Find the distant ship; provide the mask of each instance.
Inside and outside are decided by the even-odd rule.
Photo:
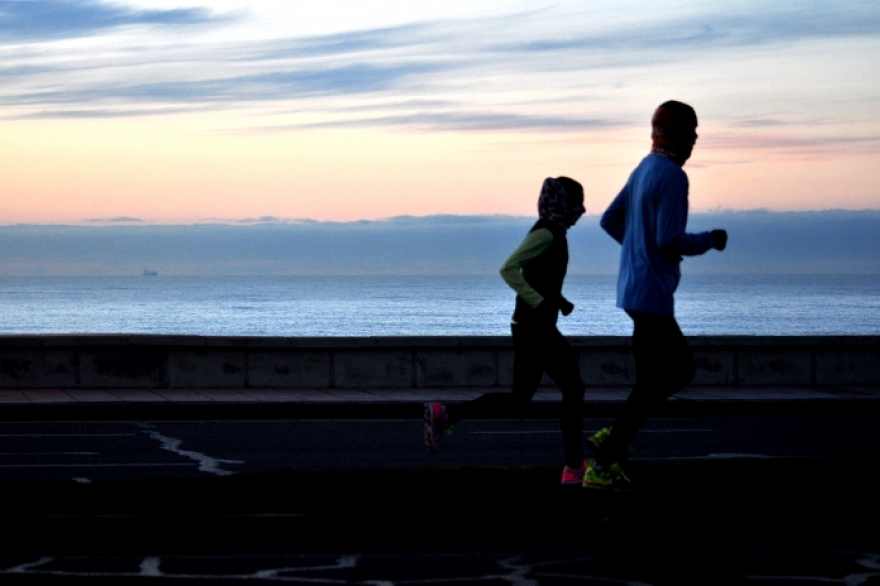
[[[145,269],[143,273],[143,276],[156,276],[158,275],[157,271]]]

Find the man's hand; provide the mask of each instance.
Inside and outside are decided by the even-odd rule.
[[[711,230],[712,242],[712,247],[720,251],[722,251],[726,248],[728,236],[726,231],[721,229]]]
[[[560,299],[559,307],[560,311],[563,316],[567,316],[571,314],[575,306],[571,302],[564,298]]]

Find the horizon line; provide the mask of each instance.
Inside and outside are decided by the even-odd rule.
[[[438,213],[419,216],[408,214],[369,219],[341,220],[321,220],[310,218],[290,218],[271,216],[250,217],[237,219],[225,218],[208,218],[180,222],[144,219],[133,217],[105,218],[89,218],[78,221],[54,222],[26,222],[0,223],[0,228],[28,227],[137,227],[240,226],[244,227],[261,226],[311,226],[325,224],[347,225],[390,222],[404,220],[447,219],[535,219],[534,215],[492,214],[468,214]],[[690,215],[731,215],[760,213],[771,214],[861,213],[880,213],[880,208],[862,208],[856,209],[834,208],[799,210],[778,210],[767,208],[752,208],[750,209],[717,209],[702,211],[691,211]],[[602,213],[585,213],[583,217],[600,217]]]

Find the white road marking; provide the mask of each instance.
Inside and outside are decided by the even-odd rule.
[[[687,460],[691,461],[729,459],[791,459],[786,456],[772,456],[763,454],[741,453],[711,453],[706,455],[694,456],[679,456],[657,457],[634,457],[629,459],[635,461],[672,461]]]
[[[0,575],[13,574],[21,575],[107,578],[158,577],[181,580],[189,579],[208,580],[229,580],[259,582],[283,582],[339,584],[352,583],[341,576],[332,574],[334,570],[357,568],[358,556],[343,556],[326,565],[284,567],[241,574],[163,573],[160,569],[161,559],[157,557],[144,557],[137,571],[101,570],[86,571],[78,570],[53,569],[46,566],[56,561],[64,564],[69,559],[44,557],[39,560],[0,570]],[[585,581],[622,586],[651,586],[643,581],[606,576],[594,576],[587,573],[555,572],[555,566],[562,564],[582,563],[590,558],[579,557],[570,560],[563,556],[550,561],[527,564],[520,562],[518,557],[496,559],[495,563],[508,573],[482,574],[452,578],[448,581],[473,583],[490,580],[507,582],[519,586],[531,586],[537,584],[541,578],[556,578],[566,582],[581,583]],[[877,554],[852,552],[853,562],[869,571],[842,576],[778,575],[750,575],[745,578],[765,581],[806,582],[853,585],[870,583],[880,576],[880,561]],[[397,582],[379,579],[359,583],[381,586],[393,586]],[[315,576],[297,574],[318,571],[332,572],[325,575]],[[411,584],[436,582],[430,579],[411,580],[405,582]],[[106,560],[98,560],[93,563],[99,566]]]
[[[100,454],[97,452],[66,452],[62,451],[60,452],[0,452],[0,456],[38,456],[61,455],[95,456]]]
[[[183,573],[175,574],[163,573],[160,569],[161,559],[157,557],[145,557],[139,567],[139,572],[101,571],[48,570],[39,567],[55,560],[50,557],[45,557],[35,562],[28,563],[4,570],[0,570],[0,574],[24,574],[87,577],[159,577],[175,579],[193,579],[210,580],[225,579],[340,584],[346,582],[335,577],[326,578],[320,577],[302,577],[295,574],[305,572],[328,571],[357,568],[358,556],[342,556],[333,563],[324,565],[283,567],[267,570],[261,570],[251,574],[193,574]]]
[[[73,477],[72,480],[77,483],[83,484],[87,484],[91,483],[90,479],[83,477]]]
[[[470,431],[467,433],[474,435],[522,435],[545,434],[558,434],[561,432],[558,430],[528,430],[518,431],[514,430],[508,431]]]
[[[641,433],[676,433],[680,432],[697,433],[713,433],[716,431],[713,429],[689,429],[643,429],[638,432]]]
[[[5,573],[25,573],[32,569],[46,564],[52,561],[54,559],[50,557],[42,557],[42,558],[34,562],[27,563],[7,569]]]
[[[33,437],[129,437],[137,435],[133,433],[77,433],[61,434],[39,433],[25,433],[23,434],[0,434],[0,438],[11,438],[24,437],[28,438]]]
[[[161,442],[161,449],[177,454],[183,457],[191,459],[197,462],[199,466],[199,471],[214,474],[220,476],[231,475],[235,472],[220,468],[220,464],[240,464],[244,461],[232,460],[216,459],[204,454],[193,451],[179,449],[184,440],[182,440],[165,436],[156,431],[147,431],[146,433],[152,438]]]
[[[158,577],[162,576],[160,569],[160,558],[156,557],[146,557],[140,565],[141,576]]]
[[[533,565],[516,563],[522,558],[516,557],[501,560],[498,560],[497,564],[506,570],[510,570],[508,574],[501,576],[496,576],[503,580],[509,582],[515,586],[539,586],[538,582],[527,577],[532,573]]]
[[[0,468],[96,468],[119,467],[158,467],[181,466],[191,466],[194,464],[174,462],[175,463],[90,463],[68,464],[0,464]]]
[[[336,560],[334,564],[311,566],[279,568],[270,570],[264,570],[258,571],[253,574],[253,578],[266,579],[292,580],[296,578],[288,576],[281,576],[282,573],[291,573],[307,571],[320,571],[357,568],[358,556],[342,556]]]
[[[518,435],[541,434],[557,434],[561,432],[557,429],[552,430],[520,430],[498,431],[469,431],[468,434],[479,435]],[[712,433],[716,430],[708,429],[654,429],[646,430],[642,429],[639,433]],[[584,430],[584,433],[594,433],[599,430]]]

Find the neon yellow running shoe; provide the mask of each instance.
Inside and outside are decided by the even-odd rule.
[[[631,481],[623,471],[619,464],[615,463],[603,470],[597,471],[594,463],[591,462],[588,467],[583,480],[582,486],[586,488],[595,488],[615,490],[632,490],[633,486]]]
[[[611,428],[607,427],[601,429],[588,439],[588,441],[591,445],[595,451],[601,451],[603,447],[609,439],[611,432]]]

